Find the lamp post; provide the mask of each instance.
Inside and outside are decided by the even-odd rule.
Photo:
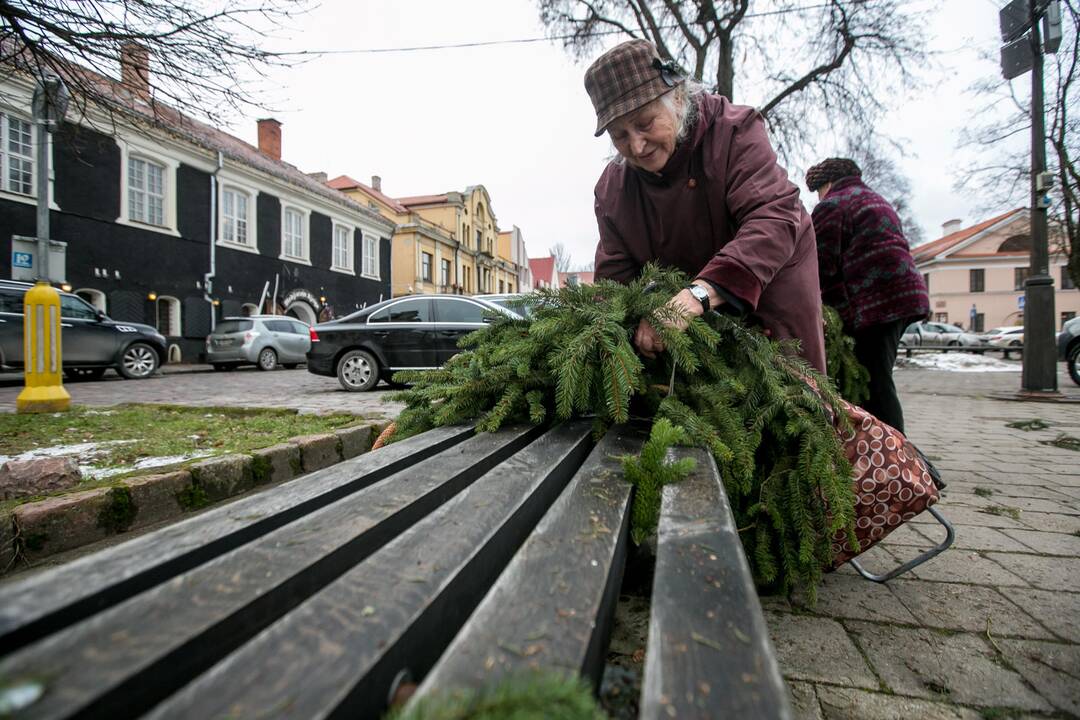
[[[49,176],[49,133],[58,128],[66,112],[68,101],[68,92],[61,79],[54,75],[45,75],[40,79],[34,92],[32,106],[36,135],[37,222],[36,233],[37,244],[36,283],[24,296],[24,386],[15,403],[18,413],[58,412],[70,407],[70,396],[62,384],[62,337],[59,294],[50,284],[51,278],[49,264],[50,241],[48,184]]]

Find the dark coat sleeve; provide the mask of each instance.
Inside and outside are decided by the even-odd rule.
[[[735,235],[699,272],[698,277],[712,281],[743,300],[752,308],[756,308],[762,292],[778,271],[788,263],[794,253],[803,215],[799,192],[781,167],[767,137],[763,120],[757,112],[733,131],[730,143],[714,142],[708,162],[726,165],[726,185],[715,189],[721,193],[736,227]]]
[[[812,219],[815,231],[817,246],[819,274],[819,282],[822,292],[823,303],[833,305],[844,302],[844,296],[842,264],[843,248],[843,212],[838,201],[827,198],[817,204],[812,212]]]
[[[594,262],[594,276],[595,280],[608,279],[623,283],[627,283],[635,279],[640,271],[640,267],[629,253],[623,240],[611,220],[607,215],[598,199],[594,199],[594,206],[600,238],[597,247]]]

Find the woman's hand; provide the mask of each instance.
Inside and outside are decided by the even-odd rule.
[[[686,318],[690,316],[697,317],[702,315],[704,311],[702,305],[691,293],[689,289],[684,289],[670,299],[667,305],[673,312],[664,320],[665,324],[680,331],[684,330],[688,324]],[[643,318],[634,334],[634,342],[641,354],[650,359],[655,358],[656,354],[664,351],[664,346],[658,332]],[[720,304],[721,300],[711,285],[702,281],[693,283],[706,289],[709,294],[710,307],[715,307]]]

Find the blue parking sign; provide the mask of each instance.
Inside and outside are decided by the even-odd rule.
[[[18,268],[32,268],[33,264],[32,259],[33,258],[32,253],[13,251],[12,266]]]
[[[1018,307],[1019,310],[1023,310],[1025,306],[1025,294],[1017,297]]]

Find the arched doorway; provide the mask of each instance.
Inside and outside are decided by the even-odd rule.
[[[288,305],[285,309],[285,314],[300,320],[310,325],[314,325],[318,323],[318,319],[316,314],[316,310],[309,305],[306,301],[300,300],[296,300]]]
[[[256,305],[251,303],[246,303],[241,306],[240,314],[244,317],[247,317],[258,314],[258,309]]]
[[[178,299],[167,296],[159,296],[156,302],[156,326],[160,333],[167,337],[181,337],[181,306]]]
[[[95,289],[83,288],[75,291],[75,294],[92,305],[97,309],[107,313],[106,297],[103,292]]]

